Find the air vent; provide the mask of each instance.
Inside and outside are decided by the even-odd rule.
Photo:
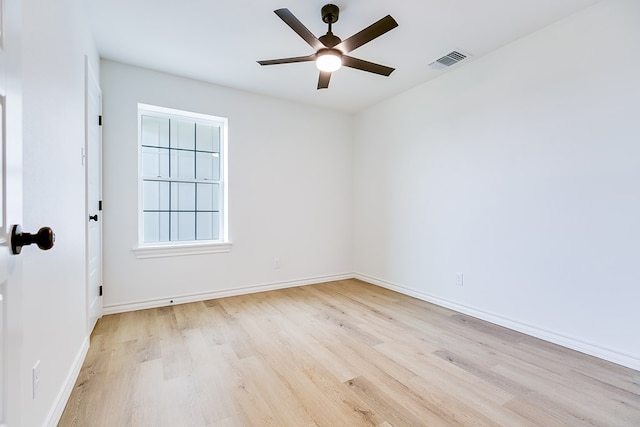
[[[453,51],[445,55],[433,62],[429,64],[429,67],[438,70],[446,68],[456,64],[469,56],[468,54],[457,51]]]

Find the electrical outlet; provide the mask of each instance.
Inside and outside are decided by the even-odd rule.
[[[40,360],[38,360],[35,364],[32,369],[32,383],[33,395],[33,399],[35,399],[39,390],[41,379],[41,375]]]
[[[458,286],[463,286],[463,273],[459,272],[457,273],[456,274],[456,279],[455,284]]]
[[[278,258],[274,258],[273,263],[273,268],[276,269],[280,269],[281,264],[280,263],[280,259]]]

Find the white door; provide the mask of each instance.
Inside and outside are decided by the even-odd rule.
[[[21,16],[19,0],[0,0],[0,239],[0,335],[0,425],[15,427],[20,425],[21,390],[20,375],[22,371],[20,364],[22,326],[21,315],[21,266],[20,257],[11,254],[11,225],[22,222],[22,127],[20,61],[20,30]]]
[[[85,57],[85,108],[86,154],[86,188],[87,240],[86,244],[87,268],[87,306],[88,334],[90,335],[99,317],[101,317],[103,308],[101,292],[102,280],[102,232],[101,175],[101,92],[99,84],[88,62],[88,58]]]

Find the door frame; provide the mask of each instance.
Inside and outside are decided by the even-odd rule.
[[[98,175],[99,188],[98,200],[102,201],[102,126],[98,122],[99,117],[94,116],[90,110],[90,102],[92,90],[96,91],[99,99],[97,116],[102,116],[102,98],[100,85],[86,55],[85,56],[85,140],[84,153],[85,175],[85,236],[86,304],[87,334],[90,336],[97,321],[103,314],[103,296],[96,289],[92,289],[90,265],[91,252],[90,225],[89,216],[97,214],[98,218],[99,248],[99,287],[103,286],[103,257],[102,252],[103,230],[102,223],[103,219],[102,212],[98,207],[93,205],[90,192],[90,174],[96,171],[91,170],[92,160],[89,156],[97,155]],[[97,125],[99,138],[98,144],[99,148],[95,154],[90,148],[91,127]],[[97,293],[97,298],[91,298]]]
[[[22,13],[20,0],[0,0],[1,13],[0,62],[0,96],[2,104],[1,114],[4,126],[0,126],[0,172],[2,176],[0,180],[0,268],[0,285],[3,296],[0,326],[2,330],[0,341],[1,360],[0,395],[2,406],[0,413],[0,425],[14,427],[21,425],[23,392],[23,368],[21,358],[23,351],[23,338],[22,261],[20,256],[11,255],[11,225],[23,223],[23,182],[22,125],[21,34]]]

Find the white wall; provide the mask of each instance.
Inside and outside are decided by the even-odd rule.
[[[57,421],[56,417],[64,407],[66,396],[75,379],[70,376],[86,346],[85,238],[84,169],[81,163],[81,149],[84,144],[84,61],[87,54],[95,70],[99,67],[98,56],[83,18],[81,1],[72,0],[46,2],[35,0],[23,0],[23,47],[24,231],[35,232],[42,226],[52,226],[57,238],[54,248],[46,252],[30,247],[24,248],[22,254],[24,271],[23,306],[24,331],[22,361],[22,426],[37,426]],[[31,369],[37,360],[41,360],[41,382],[38,397],[32,398]]]
[[[640,369],[640,342],[638,338],[640,287],[640,58],[637,53],[640,39],[640,1],[605,1],[494,52],[451,71],[430,82],[356,115],[354,159],[355,269],[359,277]],[[455,286],[455,272],[464,272],[464,287]]]
[[[104,123],[103,130],[104,198],[104,303],[106,312],[121,311],[144,306],[167,305],[172,298],[176,302],[231,293],[248,292],[250,287],[262,285],[284,286],[290,284],[320,281],[352,273],[352,174],[352,117],[161,73],[104,60],[101,64]],[[131,249],[136,246],[138,233],[137,153],[137,102],[229,118],[229,235],[233,245],[230,253],[147,259],[136,259]],[[275,257],[281,259],[281,268],[276,270],[272,264]]]

